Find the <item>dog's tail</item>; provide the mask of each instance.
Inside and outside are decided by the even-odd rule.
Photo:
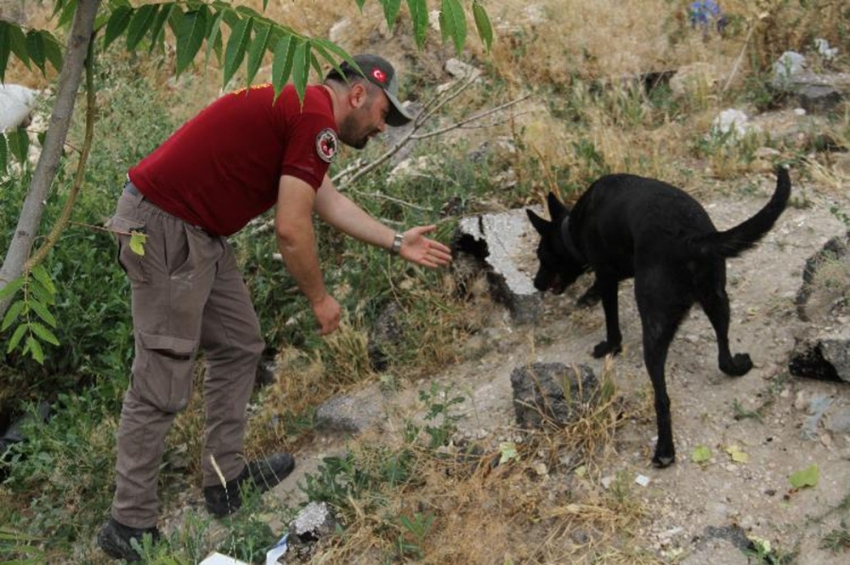
[[[727,258],[734,257],[751,248],[770,230],[785,208],[790,195],[791,185],[789,174],[785,167],[780,166],[776,168],[777,178],[777,183],[775,191],[769,202],[756,214],[742,223],[728,230],[699,236],[690,242],[692,247],[699,255],[717,255]]]

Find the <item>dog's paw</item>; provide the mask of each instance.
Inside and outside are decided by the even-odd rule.
[[[611,345],[606,341],[603,341],[596,345],[593,350],[592,354],[594,358],[600,358],[604,357],[609,354],[613,356],[619,354],[622,350],[621,344]]]
[[[657,468],[665,468],[671,465],[675,462],[675,452],[668,455],[660,455],[657,451],[652,460],[653,466]]]
[[[725,366],[721,364],[720,369],[729,376],[741,376],[746,374],[753,366],[750,356],[747,354],[735,354],[729,363]]]

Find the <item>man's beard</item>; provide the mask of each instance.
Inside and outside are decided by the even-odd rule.
[[[345,144],[356,149],[363,149],[367,144],[369,140],[369,134],[359,134],[360,129],[359,125],[353,116],[348,116],[340,126],[339,135],[340,140]]]

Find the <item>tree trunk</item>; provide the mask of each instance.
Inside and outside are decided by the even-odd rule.
[[[39,228],[45,204],[58,168],[72,117],[77,94],[81,80],[89,42],[93,36],[95,18],[100,5],[100,0],[78,0],[74,18],[66,49],[63,65],[59,75],[56,99],[41,153],[14,233],[0,272],[0,290],[19,277],[30,253]],[[11,302],[10,298],[0,302],[0,320],[3,316]]]

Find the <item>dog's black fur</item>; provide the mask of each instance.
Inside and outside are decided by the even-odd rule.
[[[662,181],[626,174],[607,175],[594,182],[570,211],[551,192],[547,198],[551,222],[527,210],[529,218],[541,237],[537,252],[540,265],[533,284],[540,291],[550,290],[559,295],[582,274],[591,270],[595,273],[595,283],[581,299],[585,304],[601,298],[606,320],[606,340],[595,346],[593,356],[597,358],[620,352],[622,339],[618,317],[618,282],[632,277],[642,326],[644,361],[654,389],[658,436],[653,464],[664,468],[675,461],[669,399],[666,391],[665,364],[669,346],[682,320],[694,303],[699,303],[707,315],[716,333],[720,370],[731,376],[742,376],[753,367],[749,354],[730,354],[728,339],[730,312],[726,289],[726,260],[754,246],[772,227],[787,205],[791,187],[788,170],[779,167],[775,192],[764,208],[743,223],[726,231],[718,232],[703,207],[684,191]]]

